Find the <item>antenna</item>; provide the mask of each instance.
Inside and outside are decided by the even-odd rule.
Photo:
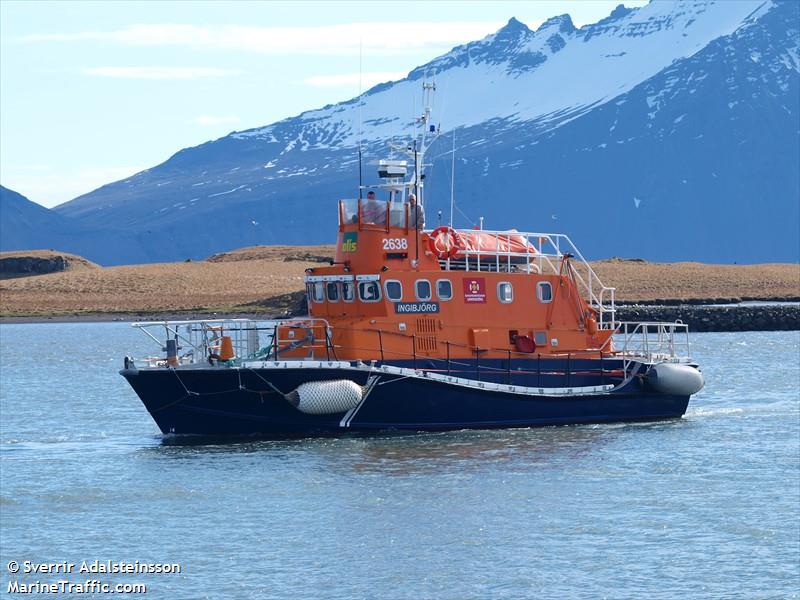
[[[454,184],[455,162],[455,130],[454,128],[452,138],[451,166],[451,187],[450,210],[450,220],[449,225],[451,229],[453,228],[454,206],[455,205],[454,198]]]
[[[363,38],[359,38],[359,88],[358,92],[359,104],[358,116],[359,120],[358,151],[359,175],[359,182],[358,197],[360,201],[362,199],[363,181],[362,154],[363,123],[362,112],[363,101],[362,94],[362,60],[363,54],[362,50],[363,44]]]
[[[362,176],[362,152],[359,144],[358,154],[359,168],[359,183],[358,190],[359,188],[358,195],[360,201],[362,198],[363,181]]]
[[[414,186],[417,205],[414,209],[414,227],[415,233],[414,237],[415,241],[415,260],[417,267],[419,263],[419,239],[420,235],[418,219],[419,218],[418,207],[422,207],[421,200],[421,195],[419,189],[419,166],[417,146],[417,141],[415,138],[414,143]]]

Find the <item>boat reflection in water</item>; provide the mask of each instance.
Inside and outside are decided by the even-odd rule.
[[[163,457],[184,460],[188,458],[212,458],[219,455],[251,455],[268,461],[291,462],[299,459],[309,468],[320,472],[373,473],[391,476],[444,472],[466,473],[482,469],[491,464],[509,464],[513,472],[534,472],[557,462],[577,462],[581,464],[629,432],[629,427],[661,428],[667,426],[663,423],[642,423],[623,427],[607,426],[581,426],[494,430],[470,430],[422,434],[400,433],[364,435],[349,435],[337,438],[314,438],[279,440],[244,440],[240,437],[179,435],[163,437],[159,445],[145,450]]]

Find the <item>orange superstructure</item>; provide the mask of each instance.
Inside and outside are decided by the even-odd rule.
[[[330,266],[310,269],[306,272],[309,314],[315,323],[325,322],[326,357],[333,348],[338,359],[389,362],[460,358],[495,359],[590,355],[594,357],[613,351],[611,339],[615,328],[614,290],[604,286],[569,238],[562,234],[499,231],[454,229],[451,225],[424,229],[425,150],[427,133],[438,138],[438,129],[430,124],[430,107],[418,120],[421,135],[408,145],[391,145],[392,156],[405,155],[411,160],[393,158],[377,161],[379,184],[359,187],[359,199],[339,201],[336,257]],[[278,331],[278,348],[290,343],[292,356],[310,356],[300,344],[291,345],[291,339]],[[423,84],[424,95],[433,93],[435,85]],[[319,341],[318,336],[307,332],[306,339]]]
[[[331,341],[339,359],[370,361],[471,357],[500,358],[529,354],[548,355],[611,352],[612,321],[604,320],[602,305],[594,306],[585,297],[580,285],[587,280],[574,269],[571,253],[545,250],[546,245],[556,248],[569,238],[552,234],[528,234],[519,232],[457,231],[443,226],[433,231],[412,229],[409,204],[402,201],[361,200],[340,201],[338,239],[334,264],[306,271],[309,316],[327,321],[331,329]],[[595,277],[589,268],[588,278]]]

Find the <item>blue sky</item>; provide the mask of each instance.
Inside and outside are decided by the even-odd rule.
[[[0,183],[46,206],[53,206],[166,160],[177,151],[243,129],[262,126],[310,109],[352,98],[362,89],[382,81],[402,78],[407,72],[461,43],[482,38],[498,29],[513,16],[534,29],[549,17],[569,12],[577,27],[606,17],[620,1],[462,2],[23,2],[0,0]],[[641,6],[647,2],[626,0],[626,6]]]

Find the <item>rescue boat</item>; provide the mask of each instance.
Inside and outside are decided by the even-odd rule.
[[[421,132],[410,144],[392,148],[403,157],[378,161],[378,184],[358,187],[358,198],[339,201],[336,253],[330,265],[305,270],[308,316],[276,320],[236,319],[144,322],[134,324],[162,348],[158,357],[125,358],[122,373],[164,434],[307,436],[387,430],[413,431],[535,426],[668,419],[684,416],[690,397],[704,386],[703,374],[690,357],[688,326],[682,323],[621,322],[616,319],[615,289],[604,285],[569,236],[558,233],[463,229],[447,225],[424,227],[424,156],[428,138],[437,135],[428,108],[419,120]]]

